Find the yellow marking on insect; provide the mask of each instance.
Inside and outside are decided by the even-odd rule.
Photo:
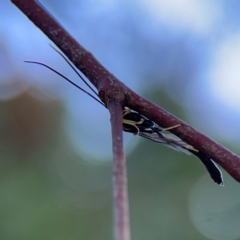
[[[123,123],[129,125],[130,125],[136,128],[137,132],[137,136],[138,135],[140,134],[140,131],[138,127],[137,128],[137,124],[142,124],[144,121],[143,117],[141,120],[137,122],[129,120],[123,119]],[[127,129],[126,127],[125,129]]]
[[[139,125],[140,125],[145,121],[142,117],[141,120],[137,122],[135,121],[124,119],[124,115],[125,117],[126,115],[131,113],[131,109],[130,108],[126,108],[123,112],[123,123],[131,126],[135,127],[137,131],[137,135],[141,134],[140,133],[140,129],[136,126]],[[126,126],[125,129],[126,130],[127,130]]]

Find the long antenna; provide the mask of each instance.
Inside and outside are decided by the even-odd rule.
[[[78,85],[62,74],[51,67],[43,63],[34,61],[25,61],[23,62],[37,64],[45,67],[56,73],[56,74],[60,76],[79,89],[94,99],[98,102],[105,107],[105,105],[97,98],[88,92]],[[67,63],[80,78],[92,91],[98,98],[98,94],[97,93],[89,84],[81,75],[76,69],[74,65],[59,51],[50,44],[50,47],[58,53]]]
[[[50,47],[58,53],[68,64],[73,70],[81,79],[92,91],[97,97],[98,95],[98,94],[89,84],[81,75],[76,69],[74,65],[58,50],[55,48],[50,44]]]
[[[98,102],[105,107],[105,105],[98,99],[94,96],[78,85],[62,74],[51,67],[43,63],[34,61],[25,61],[23,62],[37,64],[45,67],[56,73],[56,74],[60,76],[76,87],[94,99]],[[97,94],[82,77],[79,73],[77,73],[81,78],[87,85],[88,86],[89,86],[91,90],[92,89],[94,93],[98,96]],[[76,70],[70,65],[74,70],[76,73]],[[66,60],[65,57],[64,59]],[[68,60],[67,62],[69,63]]]

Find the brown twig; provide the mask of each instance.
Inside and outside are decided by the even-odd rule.
[[[108,106],[109,111],[111,116],[112,136],[113,161],[113,179],[114,199],[114,203],[115,237],[116,240],[130,240],[129,218],[128,203],[127,186],[126,167],[126,162],[124,154],[123,146],[122,125],[122,118],[118,117],[122,115],[122,105],[119,101],[110,100]]]
[[[102,101],[106,103],[106,101],[115,95],[111,95],[112,92],[117,92],[124,105],[144,115],[158,124],[162,127],[167,127],[179,124],[182,126],[171,131],[189,144],[200,150],[203,154],[212,159],[221,166],[235,179],[240,182],[240,157],[234,154],[219,144],[200,133],[190,126],[154,104],[135,93],[118,80],[110,73],[95,59],[91,53],[86,50],[71,37],[62,26],[54,20],[50,14],[36,2],[32,0],[11,0],[37,27],[38,27],[50,38],[73,63],[94,85],[98,90]]]

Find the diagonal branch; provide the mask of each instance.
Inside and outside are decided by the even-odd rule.
[[[29,19],[49,37],[73,63],[93,84],[98,89],[101,100],[106,104],[111,97],[116,97],[110,94],[113,92],[117,92],[117,99],[122,101],[125,105],[147,117],[158,124],[163,128],[180,124],[181,126],[170,131],[195,148],[201,151],[203,154],[212,159],[221,166],[235,179],[240,182],[240,157],[234,154],[219,144],[199,132],[190,126],[154,104],[133,92],[103,67],[94,57],[91,53],[86,50],[72,38],[62,26],[41,6],[36,1],[30,0],[11,0]]]

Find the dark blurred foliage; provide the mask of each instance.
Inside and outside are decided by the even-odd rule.
[[[59,119],[61,108],[60,104],[56,102],[41,102],[29,95],[27,91],[14,98],[0,103],[2,120],[1,118],[1,145],[2,151],[0,152],[7,155],[13,152],[19,159],[19,161],[31,161],[32,154],[37,155],[46,153],[51,149],[54,139],[58,139],[57,134],[58,136],[57,130],[59,127],[59,122],[56,120]],[[34,92],[34,90],[29,89],[28,92]],[[58,116],[55,115],[59,112]]]
[[[1,102],[0,106],[1,118],[1,132],[0,136],[1,146],[1,172],[0,176],[1,214],[1,239],[112,239],[112,229],[111,163],[99,163],[93,160],[86,162],[87,158],[76,155],[67,140],[62,127],[62,120],[64,116],[64,109],[60,101],[54,100],[41,101],[31,95],[38,90],[29,89],[13,99]],[[186,156],[146,140],[142,139],[134,150],[128,156],[128,168],[130,203],[131,223],[133,234],[133,239],[145,239],[152,234],[156,238],[170,239],[178,235],[178,239],[203,239],[196,231],[192,225],[187,214],[188,192],[192,185],[204,170],[196,158]],[[152,100],[171,110],[175,114],[184,119],[184,112],[178,104],[167,97],[163,90],[157,90],[148,93]],[[132,139],[137,140],[138,136]]]
[[[79,235],[92,238],[101,239],[111,238],[111,189],[110,164],[90,164],[79,158],[65,139],[65,135],[61,126],[64,110],[61,103],[57,101],[40,101],[30,95],[38,90],[30,89],[20,95],[8,101],[1,102],[0,107],[1,117],[0,138],[1,154],[0,183],[1,207],[1,221],[0,225],[1,233],[1,239],[79,239]],[[78,177],[83,181],[96,182],[96,178],[100,178],[107,175],[109,184],[103,189],[96,191],[86,188],[80,191],[66,185],[66,181],[70,180],[74,183]],[[61,171],[65,171],[65,175],[61,176]],[[78,206],[82,201],[83,207]],[[97,206],[91,209],[91,205]],[[64,177],[69,179],[62,180]],[[91,228],[95,229],[94,233]]]

